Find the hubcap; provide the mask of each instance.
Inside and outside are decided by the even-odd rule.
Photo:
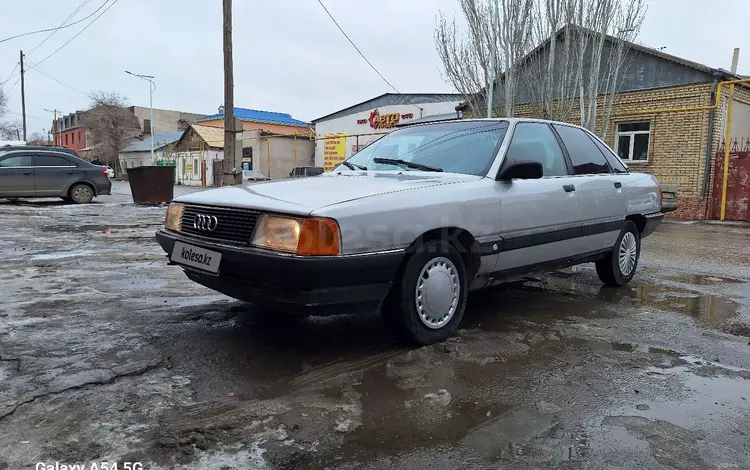
[[[84,201],[88,200],[88,199],[90,195],[90,191],[87,187],[83,186],[78,186],[80,187],[75,188],[73,194],[74,199],[78,202]]]
[[[455,313],[458,305],[460,294],[460,283],[458,271],[452,261],[443,257],[437,257],[429,261],[423,268],[417,280],[415,302],[418,315],[425,326],[432,329],[438,329],[446,325],[451,319]]]
[[[619,265],[622,275],[627,276],[632,272],[635,266],[637,254],[637,245],[635,235],[631,232],[627,232],[623,237],[619,249]]]

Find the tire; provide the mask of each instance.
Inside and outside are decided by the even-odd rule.
[[[447,242],[440,239],[422,244],[409,258],[400,277],[383,303],[382,314],[387,325],[411,342],[424,345],[440,342],[450,337],[456,330],[463,316],[466,304],[468,289],[465,264],[459,253]],[[432,305],[428,304],[432,296]],[[433,281],[428,280],[433,276]]]
[[[603,283],[610,286],[622,286],[628,283],[633,277],[635,273],[640,255],[640,248],[641,244],[640,235],[637,228],[633,222],[628,220],[622,230],[610,253],[604,258],[596,262],[596,269],[598,276]],[[621,266],[621,257],[623,261]]]
[[[87,204],[91,202],[94,197],[94,193],[90,186],[80,183],[75,185],[70,189],[69,194],[70,199],[74,202],[78,204]]]

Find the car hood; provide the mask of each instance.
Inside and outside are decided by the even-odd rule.
[[[176,198],[175,202],[209,205],[260,209],[268,211],[305,215],[317,209],[331,205],[393,192],[412,190],[439,185],[480,180],[481,176],[446,173],[411,171],[407,172],[385,171],[375,172],[358,172],[327,173],[320,176],[241,185],[193,193]]]

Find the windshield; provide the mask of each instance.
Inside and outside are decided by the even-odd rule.
[[[504,137],[508,127],[508,121],[459,121],[417,126],[394,131],[371,144],[346,161],[358,170],[393,170],[412,171],[420,169],[415,167],[419,165],[426,166],[448,172],[476,175],[484,175],[489,168]],[[418,165],[413,165],[383,162],[379,159],[400,160]],[[350,167],[341,163],[333,171],[351,171]]]

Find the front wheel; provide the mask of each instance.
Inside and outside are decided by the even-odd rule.
[[[397,281],[383,306],[383,315],[390,326],[395,328],[413,342],[424,345],[440,342],[450,337],[456,330],[463,316],[467,298],[467,288],[466,269],[460,254],[447,241],[435,240],[423,244],[411,255],[404,268],[401,278]]]
[[[606,284],[612,286],[622,286],[628,283],[634,276],[637,266],[640,254],[640,248],[641,244],[640,235],[634,223],[628,220],[622,230],[617,240],[610,253],[604,258],[596,262],[596,271],[601,281]]]

